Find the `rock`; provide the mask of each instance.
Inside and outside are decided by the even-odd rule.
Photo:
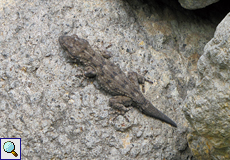
[[[194,10],[192,9],[198,9],[203,8],[211,4],[218,2],[220,0],[179,0],[179,2],[183,8]]]
[[[16,137],[22,139],[22,147],[21,154],[24,159],[129,159],[179,160],[193,159],[192,153],[188,146],[187,140],[188,124],[182,111],[182,107],[187,94],[194,89],[197,78],[197,61],[203,53],[204,46],[213,36],[216,27],[226,14],[213,9],[211,14],[206,11],[198,15],[191,11],[183,9],[176,1],[170,1],[172,5],[167,5],[158,0],[152,1],[151,5],[139,0],[100,1],[102,0],[35,1],[31,4],[23,0],[15,1],[2,0],[0,4],[0,24],[4,25],[1,29],[0,42],[0,137]],[[107,104],[111,96],[98,89],[95,81],[81,77],[82,65],[77,66],[69,63],[58,42],[58,37],[65,34],[69,35],[76,34],[80,37],[88,40],[95,50],[103,51],[105,46],[112,55],[110,60],[120,66],[124,72],[135,71],[143,75],[154,83],[145,83],[144,87],[140,86],[145,97],[152,102],[155,106],[178,124],[178,129],[153,118],[145,116],[135,108],[126,113],[127,120],[122,116],[118,116],[114,120],[113,109]]]
[[[230,48],[230,12],[222,21],[217,27],[216,31],[213,38],[207,44],[204,49],[204,54],[200,58],[197,65],[199,73],[199,77],[196,83],[195,89],[187,96],[185,105],[183,109],[187,119],[191,125],[191,131],[188,135],[189,146],[193,152],[194,156],[198,159],[230,159],[230,139],[229,141],[230,133],[229,131],[230,127]]]

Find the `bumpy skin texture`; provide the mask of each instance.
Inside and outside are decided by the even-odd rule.
[[[84,75],[88,77],[94,77],[97,81],[101,88],[109,94],[113,96],[110,100],[110,106],[115,108],[121,111],[125,112],[129,110],[125,107],[133,106],[136,107],[143,113],[151,117],[154,117],[175,127],[177,127],[176,123],[169,118],[152,105],[143,95],[139,89],[137,81],[140,83],[144,83],[142,77],[134,72],[133,72],[127,77],[123,71],[116,65],[107,59],[105,59],[109,57],[100,53],[96,53],[91,47],[88,42],[89,41],[79,38],[76,34],[71,36],[59,36],[59,42],[63,49],[67,50],[70,58],[79,62],[85,66],[85,71]]]

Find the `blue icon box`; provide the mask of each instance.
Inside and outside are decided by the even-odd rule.
[[[1,143],[0,156],[0,160],[21,160],[21,138],[0,138]]]

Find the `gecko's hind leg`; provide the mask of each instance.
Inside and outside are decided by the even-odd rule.
[[[128,118],[125,115],[125,113],[131,109],[130,107],[132,103],[132,99],[128,97],[122,96],[115,96],[111,98],[110,97],[109,104],[112,108],[116,109],[112,114],[116,113],[117,115],[111,120],[115,120],[119,115],[125,116],[123,117],[129,122]],[[128,107],[130,108],[127,108]]]

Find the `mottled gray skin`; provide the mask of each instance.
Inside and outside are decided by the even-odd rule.
[[[144,83],[144,78],[134,72],[130,73],[128,77],[125,74],[119,67],[107,59],[105,59],[109,57],[100,53],[96,53],[91,47],[88,42],[89,41],[79,38],[76,34],[71,36],[63,36],[59,37],[59,42],[63,49],[67,50],[70,58],[79,62],[84,65],[85,70],[84,75],[88,77],[95,77],[98,83],[102,89],[108,93],[113,96],[110,100],[110,106],[124,112],[129,111],[126,107],[133,106],[137,107],[141,112],[151,117],[154,117],[175,127],[177,127],[176,123],[169,118],[152,105],[143,95],[139,89],[139,85],[138,85],[137,81],[140,83]]]

